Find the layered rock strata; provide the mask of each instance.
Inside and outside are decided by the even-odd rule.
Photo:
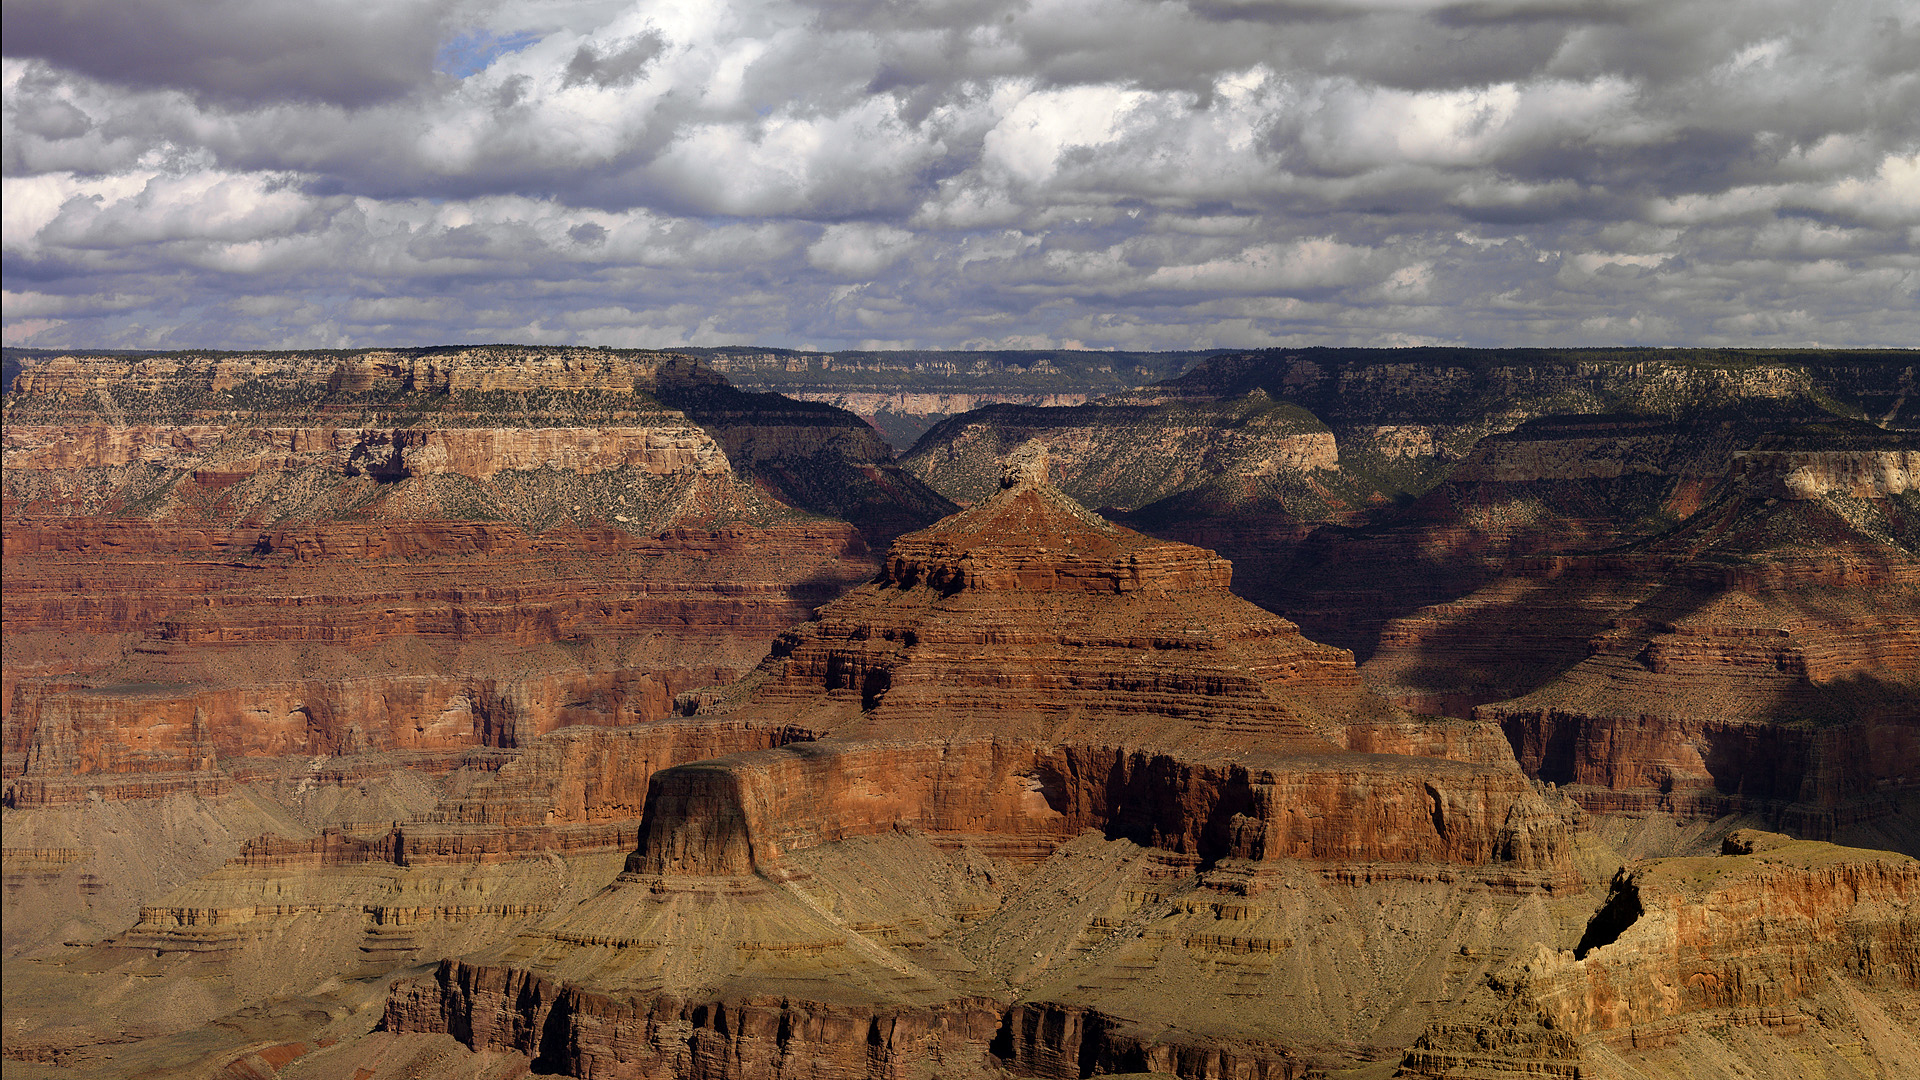
[[[1500,723],[1528,774],[1560,785],[1591,811],[1667,811],[1687,818],[1758,812],[1803,835],[1832,838],[1848,826],[1888,814],[1919,781],[1920,731],[1920,569],[1900,474],[1868,465],[1903,450],[1861,450],[1851,466],[1813,477],[1803,459],[1841,451],[1796,450],[1775,436],[1708,494],[1699,510],[1662,535],[1597,554],[1560,556],[1523,563],[1504,581],[1389,624],[1366,671],[1373,682],[1407,705]],[[1799,493],[1781,495],[1792,476]]]
[[[1746,831],[1730,835],[1723,856],[1659,860],[1622,870],[1579,945],[1572,952],[1539,946],[1492,975],[1465,1015],[1436,1022],[1405,1056],[1400,1076],[1507,1075],[1614,1076],[1613,1062],[1658,1073],[1677,1068],[1746,1071],[1783,1051],[1805,1062],[1853,1044],[1851,1058],[1897,1069],[1899,1046],[1915,1034],[1871,1002],[1876,993],[1909,998],[1920,984],[1920,864],[1909,858]],[[1741,1026],[1769,1033],[1773,1046],[1724,1036]]]
[[[1574,885],[1569,818],[1511,766],[1486,762],[1493,732],[1473,729],[1421,738],[1414,722],[1361,689],[1349,653],[1316,644],[1228,593],[1230,567],[1209,551],[1147,539],[1090,515],[1047,484],[1044,459],[1013,472],[992,500],[895,543],[881,576],[780,638],[768,660],[733,689],[686,699],[698,714],[675,724],[796,725],[820,737],[653,772],[635,849],[612,887],[573,911],[528,929],[503,949],[445,964],[433,978],[396,990],[385,1020],[392,1031],[450,1031],[480,1047],[513,1047],[574,1075],[636,1076],[703,1066],[686,1053],[712,1039],[722,1075],[784,1075],[759,1033],[772,1031],[785,1061],[865,1062],[872,1075],[918,1075],[927,1056],[979,1055],[1002,1030],[998,1017],[1041,973],[1072,956],[1093,963],[1182,893],[1186,910],[1218,919],[1228,896],[1245,897],[1241,918],[1259,919],[1296,880],[1335,890],[1397,882],[1418,890],[1470,882],[1491,909]],[[1105,914],[1090,910],[1011,982],[990,954],[969,952],[961,928],[972,919],[1016,918],[993,898],[1028,874],[1059,873],[1089,841],[1107,862]],[[850,874],[845,861],[884,854],[904,880],[929,882],[921,899],[877,906],[874,878]],[[1243,1044],[1260,1070],[1312,1057],[1281,1024]],[[1199,955],[1234,954],[1239,938],[1192,929],[1178,946]],[[1050,987],[1046,1006],[1101,1010],[1102,990]],[[1346,744],[1394,742],[1429,757],[1358,753]],[[1115,999],[1122,1016],[1139,1009],[1128,979]],[[695,949],[678,943],[691,931],[711,944]]]
[[[1785,475],[1799,472],[1803,489],[1844,473],[1859,490],[1891,491],[1905,485],[1911,449],[1876,444],[1913,423],[1903,408],[1916,371],[1913,352],[1770,354],[1683,352],[1306,349],[1210,357],[1179,378],[1073,409],[986,409],[950,420],[916,447],[905,464],[954,497],[974,498],[992,483],[977,448],[1012,444],[1003,431],[1051,439],[1072,459],[1064,486],[1088,505],[1137,508],[1123,520],[1154,535],[1213,547],[1235,560],[1241,593],[1301,624],[1311,636],[1371,657],[1384,623],[1500,581],[1525,557],[1585,550],[1642,539],[1697,511],[1729,472],[1748,472],[1785,492]],[[1870,435],[1845,449],[1786,450],[1764,446],[1766,433],[1805,424],[1834,425]],[[1293,409],[1301,431],[1324,432],[1338,460],[1292,456],[1278,430],[1250,418]],[[1557,652],[1518,660],[1522,666],[1565,665]],[[1160,453],[1168,437],[1185,440],[1180,454]],[[1265,458],[1273,469],[1248,469],[1245,463]],[[1160,420],[1152,431],[1140,426],[1147,413]]]
[[[151,797],[181,786],[213,792],[251,764],[280,757],[434,751],[454,760],[468,746],[516,747],[557,726],[637,724],[666,716],[676,693],[730,679],[750,666],[769,636],[873,564],[850,528],[825,525],[673,533],[640,538],[617,532],[529,536],[514,527],[449,526],[410,534],[365,528],[279,530],[216,561],[151,547],[192,542],[145,529],[109,530],[104,541],[66,531],[72,550],[15,556],[5,592],[9,632],[5,719],[6,770],[16,806],[83,798],[90,789],[122,797]],[[71,647],[78,633],[103,643],[97,656]],[[316,668],[355,674],[315,677]]]
[[[1127,509],[1144,506],[1197,486],[1221,482],[1250,484],[1281,474],[1337,469],[1339,461],[1334,434],[1311,414],[1261,393],[1233,401],[1143,405],[1092,405],[1077,407],[990,406],[941,423],[901,462],[948,496],[968,503],[986,498],[996,489],[1000,461],[1027,442],[1041,439],[1048,446],[1061,491],[1089,505]]]
[[[467,747],[513,747],[560,725],[644,723],[662,717],[678,692],[731,679],[760,656],[765,639],[874,570],[865,530],[878,540],[936,517],[945,504],[894,467],[882,442],[851,416],[822,406],[738,393],[682,356],[590,350],[476,349],[314,354],[56,358],[25,372],[6,401],[4,770],[14,805],[224,791],[254,763],[284,756],[412,754],[415,767],[453,768]]]

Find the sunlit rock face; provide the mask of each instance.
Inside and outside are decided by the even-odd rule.
[[[958,498],[984,489],[983,449],[1032,435],[1057,450],[1063,485],[1155,537],[1201,543],[1235,558],[1235,591],[1298,625],[1308,637],[1354,649],[1364,682],[1403,709],[1502,727],[1529,776],[1559,785],[1589,810],[1666,813],[1689,819],[1762,812],[1809,835],[1836,838],[1898,814],[1919,780],[1913,767],[1920,688],[1920,522],[1910,478],[1919,444],[1903,412],[1913,376],[1910,354],[1685,356],[1677,354],[1505,354],[1450,351],[1277,350],[1208,360],[1177,380],[1073,409],[990,408],[947,422],[907,456],[908,465]],[[1335,442],[1335,460],[1287,458],[1287,440],[1316,429]],[[1277,464],[1270,477],[1244,466],[1263,455]]]
[[[1467,881],[1489,912],[1576,887],[1570,809],[1544,795],[1516,769],[1497,732],[1442,722],[1428,729],[1361,688],[1349,653],[1308,641],[1291,625],[1231,595],[1231,566],[1211,552],[1117,528],[1049,485],[1046,459],[1018,455],[990,499],[894,543],[880,575],[782,636],[756,672],[728,691],[684,699],[695,715],[666,725],[801,726],[815,737],[652,772],[636,847],[608,891],[491,953],[446,962],[434,976],[396,988],[385,1021],[395,1031],[450,1031],[477,1047],[518,1049],[576,1076],[685,1071],[711,1055],[736,1076],[784,1075],[789,1062],[865,1062],[885,1075],[915,1075],[928,1061],[993,1050],[1027,1072],[1059,1049],[1031,1032],[1005,1047],[1007,1025],[1054,1010],[1184,1025],[1237,1017],[1241,1066],[1278,1071],[1300,1055],[1297,1020],[1272,1007],[1316,946],[1291,955],[1296,893],[1383,888],[1423,893]],[[1229,1014],[1216,994],[1141,1006],[1139,976],[1084,982],[1138,941],[1167,949],[1163,932],[1138,939],[1137,928],[1171,917],[1178,950],[1194,959],[1249,955],[1261,970]],[[1022,882],[1084,872],[1100,879],[1084,912],[1073,901],[1046,917],[1065,938],[1036,953],[1006,954],[1023,904],[1044,902]],[[1168,1034],[1134,1043],[1143,1053],[1197,1053],[1203,1038]],[[669,925],[708,943],[696,958],[668,934]],[[981,919],[998,927],[977,941],[966,926]],[[1208,931],[1231,906],[1234,932]],[[1057,982],[1079,970],[1077,991]]]
[[[220,793],[285,759],[409,753],[410,767],[446,772],[472,747],[512,748],[559,726],[641,724],[665,716],[676,693],[730,680],[759,660],[767,638],[876,569],[872,544],[937,517],[947,505],[893,467],[885,448],[858,419],[826,407],[740,393],[682,356],[605,351],[484,348],[361,353],[57,358],[24,371],[7,400],[5,434],[5,771],[14,805]]]
[[[1780,1071],[1768,1059],[1783,1052],[1796,1062],[1848,1056],[1881,1067],[1906,1053],[1912,1030],[1899,1014],[1920,984],[1920,862],[1894,853],[1853,849],[1743,829],[1726,837],[1723,855],[1658,860],[1622,869],[1574,949],[1522,949],[1456,1012],[1433,1023],[1407,1053],[1398,1076],[1435,1078],[1476,1072],[1497,1075],[1624,1076],[1626,1067],[1663,1074],[1685,1070]]]
[[[586,349],[542,378],[580,381],[543,398],[512,373],[362,356],[301,393],[375,412],[320,424],[252,413],[248,430],[356,431],[354,440],[275,443],[271,454],[325,453],[267,483],[197,458],[213,436],[131,436],[119,466],[8,470],[8,498],[49,499],[8,528],[8,950],[39,950],[8,970],[9,1054],[115,1075],[168,1075],[191,1038],[194,1075],[411,1070],[421,1076],[1063,1076],[1152,1070],[1190,1077],[1306,1078],[1356,1067],[1421,1075],[1769,1074],[1770,1062],[1816,1060],[1828,1075],[1890,1073],[1911,1039],[1911,861],[1739,834],[1715,857],[1738,812],[1796,832],[1889,836],[1911,750],[1900,738],[1900,509],[1911,492],[1857,494],[1846,468],[1800,499],[1755,465],[1668,483],[1712,454],[1659,425],[1615,419],[1533,425],[1461,457],[1458,477],[1385,531],[1341,527],[1325,567],[1268,561],[1256,573],[1388,590],[1433,564],[1507,573],[1390,620],[1368,665],[1233,593],[1244,563],[1111,523],[1054,486],[1088,459],[1025,447],[946,519],[830,410],[755,400],[686,369],[646,377]],[[1651,492],[1693,500],[1653,541],[1588,552],[1529,547],[1588,505],[1595,523]],[[1460,434],[1409,412],[1366,427],[1377,454],[1417,467]],[[1331,469],[1275,453],[1272,472],[1233,471],[1239,492],[1291,491]],[[555,434],[518,442],[514,423],[446,424],[491,393]],[[1567,652],[1515,694],[1469,674]],[[1354,392],[1451,394],[1415,369]],[[1875,712],[1834,724],[1776,715],[1807,703]],[[328,491],[327,512],[264,514]],[[491,519],[432,511],[485,496]],[[137,496],[110,512],[72,510],[118,491]],[[1272,406],[1241,395],[1262,440]],[[88,383],[72,408],[105,409]],[[19,443],[23,463],[58,440]]]

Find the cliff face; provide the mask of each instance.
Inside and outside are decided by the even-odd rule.
[[[528,1053],[535,1068],[584,1077],[702,1076],[725,1080],[843,1075],[889,1080],[927,1076],[945,1062],[961,1068],[973,1066],[999,1026],[1000,1010],[991,1002],[952,1002],[937,1008],[902,1006],[875,1010],[765,996],[719,1002],[689,1002],[664,996],[640,1003],[624,997],[572,988],[519,970],[445,961],[436,973],[432,990],[417,984],[390,1001],[384,1023],[392,1032],[450,1031],[472,1047]]]
[[[683,356],[593,350],[479,349],[150,358],[66,357],[31,367],[8,396],[5,437],[5,773],[16,805],[225,790],[234,772],[283,755],[439,754],[444,769],[468,746],[512,747],[562,724],[623,725],[661,718],[678,692],[731,679],[761,656],[766,639],[875,568],[862,528],[878,539],[936,517],[945,504],[899,471],[869,428],[837,409],[739,393]]]
[[[530,535],[512,526],[425,522],[400,528],[283,526],[262,535],[137,523],[25,528],[11,535],[5,605],[9,630],[4,729],[6,773],[16,806],[72,801],[95,791],[114,797],[152,797],[172,790],[225,791],[228,778],[283,756],[429,752],[448,769],[468,746],[517,747],[558,726],[639,724],[667,716],[676,693],[730,680],[763,655],[766,638],[874,565],[850,527],[829,525],[669,532],[649,538],[613,530]],[[73,649],[76,636],[103,643],[93,652]]]
[[[1151,540],[1090,514],[1041,480],[1015,482],[981,505],[895,543],[880,577],[779,639],[753,680],[749,714],[782,709],[819,730],[844,730],[854,709],[862,731],[910,736],[937,730],[957,735],[1126,740],[1132,745],[1216,750],[1344,747],[1351,727],[1393,722],[1393,710],[1360,690],[1350,654],[1306,640],[1293,625],[1240,601],[1227,590],[1232,568],[1208,550]]]
[[[1876,993],[1907,998],[1920,984],[1919,864],[1908,858],[1749,832],[1730,835],[1725,856],[1661,860],[1622,870],[1576,951],[1537,948],[1490,976],[1482,995],[1467,1012],[1481,1017],[1438,1022],[1408,1051],[1400,1076],[1440,1077],[1464,1069],[1555,1075],[1617,1075],[1609,1062],[1659,1072],[1677,1069],[1751,1069],[1783,1051],[1806,1061],[1809,1048],[1856,1045],[1855,1057],[1895,1070],[1901,1030],[1871,1001]],[[1767,1033],[1764,1038],[1728,1038],[1741,1026]]]
[[[1090,506],[1128,508],[1145,506],[1199,485],[1222,483],[1251,488],[1278,475],[1333,470],[1339,462],[1334,434],[1310,414],[1260,395],[1230,401],[1047,408],[995,405],[943,422],[901,460],[904,466],[953,499],[970,502],[988,497],[997,485],[999,462],[1016,448],[1036,438],[1049,446],[1056,480],[1062,492]]]
[[[1746,462],[1711,491],[1698,512],[1660,536],[1603,554],[1558,556],[1521,566],[1509,580],[1389,624],[1366,670],[1371,680],[1401,701],[1500,723],[1529,774],[1564,785],[1589,810],[1664,809],[1684,817],[1760,811],[1809,836],[1832,837],[1845,825],[1888,813],[1914,783],[1914,702],[1920,696],[1920,596],[1899,493],[1866,497],[1835,491],[1781,499],[1771,479],[1804,467],[1783,461],[1766,475]]]
[[[393,993],[385,1021],[391,1031],[449,1031],[475,1047],[513,1048],[575,1075],[636,1076],[689,1066],[683,1047],[707,1044],[738,1075],[783,1075],[761,1033],[771,1032],[786,1061],[864,1059],[877,1075],[899,1075],[927,1054],[973,1054],[1018,1035],[1020,1010],[1115,1017],[1115,1030],[1158,1030],[1187,1006],[1141,1002],[1139,983],[1093,975],[1134,943],[1212,959],[1252,952],[1267,968],[1236,1014],[1250,1028],[1247,1066],[1272,1071],[1300,1053],[1299,1031],[1275,1009],[1295,963],[1285,954],[1298,888],[1439,890],[1470,881],[1490,911],[1576,886],[1570,811],[1487,751],[1498,735],[1477,729],[1420,737],[1413,722],[1359,687],[1349,654],[1315,644],[1227,592],[1230,568],[1210,552],[1149,539],[1093,516],[1046,483],[1043,459],[1014,468],[991,500],[894,543],[881,575],[783,636],[754,674],[726,692],[683,699],[697,714],[646,731],[804,729],[809,737],[651,771],[635,849],[607,892]],[[1186,1037],[1139,1034],[1131,1044],[1139,1054],[1188,1054]],[[1078,890],[1022,887],[1025,875],[1093,874]],[[998,950],[1041,929],[1064,937],[1029,953]],[[1348,750],[1351,741],[1435,756],[1402,756]],[[1020,912],[1062,894],[1075,898],[1038,918]],[[962,929],[983,915],[996,925],[973,945]],[[1008,1045],[998,1052],[1030,1072],[1039,1058]],[[1299,958],[1358,947],[1327,942]],[[638,731],[590,737],[633,741]]]
[[[672,354],[489,347],[469,350],[194,357],[62,357],[23,373],[7,403],[7,496],[15,514],[254,524],[287,521],[459,518],[514,523],[537,533],[557,523],[611,525],[638,532],[715,521],[766,524],[824,511],[859,508],[868,516],[838,514],[882,541],[944,513],[946,503],[899,471],[873,430],[842,410],[765,395],[742,394],[687,358]]]
[[[1032,424],[1061,448],[1051,464],[1024,453],[965,512],[922,528],[941,505],[840,412],[738,392],[682,360],[592,349],[50,363],[9,408],[5,592],[8,939],[46,948],[9,972],[9,1051],[115,1076],[172,1067],[190,1036],[197,1070],[280,1068],[295,1055],[343,1076],[412,1062],[447,1075],[534,1070],[583,1076],[1080,1075],[1139,1070],[1269,1080],[1401,1063],[1409,1075],[1761,1074],[1789,1059],[1837,1076],[1902,1063],[1915,978],[1911,861],[1736,835],[1730,856],[1636,862],[1606,886],[1624,851],[1699,850],[1744,811],[1821,835],[1873,824],[1909,795],[1913,740],[1910,449],[1873,425],[1755,435],[1821,393],[1867,402],[1862,389],[1777,373],[1696,376],[1650,361],[1640,413],[1541,419],[1532,408],[1609,409],[1622,397],[1616,367],[1282,365],[1273,386],[1173,390]],[[1048,481],[1153,487],[1135,533],[1085,510]],[[1695,427],[1660,394],[1770,402],[1772,420]],[[126,927],[63,930],[93,889],[137,921],[94,948],[52,947]],[[1378,631],[1369,663],[1300,629],[1305,619]],[[1158,424],[1183,476],[1132,473]],[[1296,621],[1239,599],[1250,579],[1262,596],[1319,597]],[[1176,528],[1262,553],[1254,569],[1171,537]],[[181,860],[178,834],[199,831],[232,860]],[[1356,400],[1308,424],[1291,401]],[[154,884],[131,901],[131,865]]]
[[[548,674],[512,680],[474,677],[384,676],[253,685],[183,693],[178,688],[108,692],[43,683],[21,684],[7,718],[12,803],[22,807],[82,801],[92,794],[125,798],[153,798],[176,788],[216,794],[277,758],[403,753],[410,767],[445,770],[459,765],[464,750],[474,747],[516,748],[557,727],[572,725],[621,726],[650,722],[668,714],[675,693],[729,677],[735,669],[709,668],[642,672],[629,669]]]
[[[647,874],[742,875],[776,869],[786,852],[908,826],[934,835],[979,835],[1047,847],[1091,829],[1208,862],[1222,860],[1445,865],[1467,875],[1513,887],[1549,888],[1573,880],[1566,823],[1521,777],[1493,775],[1467,765],[1386,757],[1315,765],[1282,759],[1214,767],[1162,755],[1107,748],[980,743],[839,746],[830,742],[790,746],[777,753],[684,766],[656,776],[629,872]]]
[[[1241,593],[1301,624],[1310,635],[1370,657],[1384,621],[1463,596],[1506,577],[1520,558],[1610,546],[1647,537],[1698,511],[1716,486],[1738,469],[1785,492],[1785,474],[1804,467],[1803,488],[1832,472],[1842,490],[1898,491],[1911,448],[1883,444],[1912,420],[1900,411],[1915,371],[1913,354],[1735,354],[1671,352],[1307,349],[1210,357],[1176,379],[1074,409],[989,408],[945,422],[907,457],[906,465],[955,498],[974,498],[992,482],[979,448],[1040,436],[1075,460],[1061,481],[1068,492],[1089,505],[1133,508],[1122,520],[1155,535],[1213,547],[1237,563]],[[1809,425],[1848,428],[1844,449],[1766,447],[1770,433]],[[1250,412],[1289,410],[1295,432],[1321,432],[1334,440],[1307,456],[1288,449],[1297,436],[1234,418]],[[1781,453],[1818,457],[1778,470]]]
[[[835,405],[857,414],[883,433],[896,451],[905,453],[925,432],[948,417],[996,403],[1051,407],[1077,405],[1099,395],[1135,389],[1177,373],[1206,353],[1142,353],[1051,351],[952,351],[948,350],[814,353],[734,347],[687,350],[743,389],[777,392],[789,397]]]
[[[1664,809],[1685,817],[1759,811],[1821,836],[1891,811],[1911,783],[1901,753],[1869,763],[1857,755],[1907,748],[1920,656],[1912,471],[1916,438],[1895,423],[1912,357],[1575,356],[1413,352],[1399,356],[1312,350],[1213,358],[1163,385],[1076,409],[989,409],[950,421],[917,447],[908,464],[957,494],[978,481],[977,448],[1032,434],[1062,449],[1081,498],[1141,506],[1123,520],[1159,537],[1207,543],[1235,559],[1238,591],[1322,639],[1354,650],[1367,683],[1404,708],[1502,726],[1531,775],[1563,785],[1589,810]],[[1250,446],[1280,447],[1279,435],[1235,419],[1261,410],[1293,409],[1334,443],[1338,460],[1284,461],[1270,478],[1241,477]],[[1213,416],[1207,438],[1174,457],[1192,464],[1145,506],[1117,497],[1116,477],[1131,476],[1165,456],[1140,417],[1179,429],[1183,408]]]
[[[4,438],[7,468],[36,471],[116,468],[135,464],[172,468],[193,467],[233,443],[216,468],[193,468],[195,484],[230,487],[263,471],[288,471],[311,467],[390,480],[449,473],[484,479],[501,472],[548,468],[584,474],[628,467],[652,476],[724,474],[730,468],[725,454],[705,432],[691,426],[406,429],[322,428],[232,428],[211,425],[58,427],[24,424],[9,425]]]

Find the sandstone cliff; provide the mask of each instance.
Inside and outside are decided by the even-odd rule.
[[[391,1032],[449,1031],[477,1048],[517,1048],[543,1065],[578,1075],[637,1076],[711,1067],[741,1077],[864,1062],[873,1075],[919,1075],[927,1061],[995,1051],[1023,1071],[1048,1074],[1019,1017],[1099,1013],[1129,1032],[1163,1022],[1170,1005],[1143,1005],[1139,981],[1100,976],[1131,942],[1210,965],[1257,957],[1261,974],[1243,987],[1237,1062],[1271,1074],[1290,1061],[1340,1060],[1412,1023],[1405,1015],[1348,1025],[1339,1049],[1301,1041],[1301,1029],[1272,1010],[1305,963],[1360,948],[1347,938],[1286,954],[1291,890],[1405,889],[1421,897],[1471,882],[1474,909],[1497,921],[1525,898],[1575,888],[1570,812],[1489,751],[1499,738],[1486,730],[1420,738],[1415,722],[1361,689],[1348,653],[1318,645],[1226,591],[1231,568],[1211,552],[1153,540],[1106,523],[1048,485],[1044,460],[1013,470],[990,500],[894,544],[881,575],[783,636],[754,675],[724,692],[686,697],[698,714],[648,732],[802,728],[815,737],[651,771],[635,850],[606,892],[522,931],[508,946],[443,964],[435,976],[396,989],[384,1021]],[[1027,929],[1013,904],[1045,904],[1020,879],[1091,873],[1103,884]],[[1139,1053],[1193,1055],[1191,1037],[1135,1034]],[[999,949],[1042,927],[1060,936],[1026,957]],[[1347,743],[1387,744],[1430,758],[1349,750]],[[981,917],[999,928],[972,945],[961,929]],[[1229,909],[1249,926],[1218,930]],[[1224,1031],[1217,1016],[1188,1031]]]
[[[1242,594],[1298,622],[1313,636],[1369,657],[1385,620],[1463,596],[1504,577],[1516,558],[1596,548],[1645,538],[1694,513],[1744,454],[1739,469],[1771,470],[1760,444],[1773,431],[1823,423],[1887,433],[1912,426],[1902,407],[1916,370],[1913,353],[1771,354],[1606,350],[1304,349],[1209,357],[1177,379],[1074,409],[990,409],[952,419],[915,448],[906,464],[954,497],[973,498],[991,478],[968,462],[1006,430],[1053,439],[1075,457],[1086,447],[1099,453],[1062,474],[1068,491],[1089,505],[1136,508],[1124,521],[1158,536],[1211,546],[1236,561]],[[1250,399],[1304,411],[1303,430],[1323,431],[1334,440],[1315,456],[1290,452],[1285,438],[1232,420]],[[1909,466],[1896,447],[1862,448],[1843,463],[1825,458],[1807,474],[1850,469],[1879,488],[1898,487]],[[1138,429],[1147,414],[1180,436],[1176,467],[1159,452],[1169,437]],[[1270,471],[1243,467],[1264,458]]]
[[[1276,385],[1174,392],[1036,424],[1064,461],[1022,463],[961,514],[916,532],[940,504],[890,466],[877,439],[833,410],[739,393],[686,361],[593,350],[413,350],[304,359],[272,356],[57,363],[9,413],[6,619],[8,950],[9,1055],[97,1074],[717,1076],[1066,1076],[1153,1070],[1198,1080],[1373,1073],[1635,1077],[1664,1072],[1871,1075],[1914,1056],[1911,862],[1737,833],[1726,857],[1621,862],[1716,843],[1743,811],[1806,833],[1858,835],[1908,798],[1911,508],[1901,436],[1867,424],[1779,437],[1822,392],[1845,405],[1875,392],[1790,371],[1699,372],[1650,357],[1631,412],[1542,420],[1528,410],[1600,413],[1622,401],[1616,363],[1540,371],[1453,361],[1281,368]],[[1162,419],[1215,411],[1224,434],[1175,430],[1168,445],[1217,458],[1167,483],[1127,530],[1090,513],[1046,481],[1135,482],[1127,467],[1078,455],[1132,450],[1100,425],[1125,412]],[[1693,430],[1689,408],[1715,394],[1771,403],[1769,417]],[[1367,666],[1301,625],[1380,634]],[[1262,597],[1319,598],[1285,618],[1235,597],[1251,581]],[[1257,567],[1173,539],[1178,531],[1260,554]],[[1309,424],[1282,401],[1325,401],[1355,399]],[[192,833],[214,857],[178,858]]]
[[[1192,352],[1092,352],[1061,350],[1029,351],[958,351],[946,350],[816,353],[743,347],[686,350],[743,389],[777,392],[789,397],[832,404],[856,413],[883,433],[897,452],[905,453],[926,431],[946,418],[995,403],[1046,406],[1076,405],[1102,394],[1134,389],[1171,376],[1207,354]]]
[[[844,411],[736,391],[687,358],[668,354],[492,347],[476,349],[56,358],[25,371],[7,398],[4,446],[6,675],[0,693],[9,799],[20,806],[106,795],[145,799],[180,789],[217,795],[248,762],[285,756],[439,752],[447,769],[468,746],[513,746],[562,724],[631,724],[661,718],[678,692],[731,679],[760,657],[766,637],[873,571],[866,534],[878,541],[938,516],[946,504],[898,470],[873,432]]]
[[[1749,832],[1730,835],[1723,856],[1660,860],[1623,870],[1575,951],[1535,948],[1492,975],[1469,1010],[1481,1019],[1450,1018],[1434,1024],[1407,1054],[1399,1076],[1441,1077],[1469,1068],[1487,1073],[1608,1077],[1683,1069],[1746,1071],[1783,1052],[1806,1063],[1838,1056],[1896,1071],[1912,1039],[1911,1018],[1890,1017],[1879,1004],[1907,998],[1920,986],[1920,864],[1909,858]],[[1743,1027],[1764,1034],[1727,1038]]]
[[[1562,785],[1589,810],[1664,810],[1685,816],[1767,812],[1777,825],[1816,837],[1835,837],[1851,825],[1889,814],[1916,783],[1915,701],[1920,699],[1920,568],[1902,494],[1875,463],[1907,453],[1883,433],[1869,437],[1897,448],[1767,449],[1739,459],[1694,514],[1658,536],[1601,553],[1557,556],[1520,564],[1507,580],[1388,624],[1366,671],[1372,681],[1406,704],[1499,722],[1529,774]],[[1825,460],[1829,478],[1815,482],[1805,461]],[[1800,495],[1781,497],[1785,476],[1799,476]]]
[[[1309,413],[1259,394],[1230,401],[1143,405],[1090,405],[1071,409],[995,405],[945,421],[902,459],[903,465],[951,498],[968,502],[986,498],[997,486],[1000,461],[1018,447],[1037,438],[1049,446],[1056,481],[1064,493],[1091,506],[1131,509],[1153,503],[1192,487],[1218,482],[1251,486],[1279,475],[1336,469],[1339,461],[1334,434]]]

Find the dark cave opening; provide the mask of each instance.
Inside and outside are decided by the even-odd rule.
[[[1575,950],[1575,959],[1584,959],[1592,951],[1612,943],[1644,913],[1637,890],[1630,885],[1616,882],[1614,890],[1606,902],[1591,918]]]

